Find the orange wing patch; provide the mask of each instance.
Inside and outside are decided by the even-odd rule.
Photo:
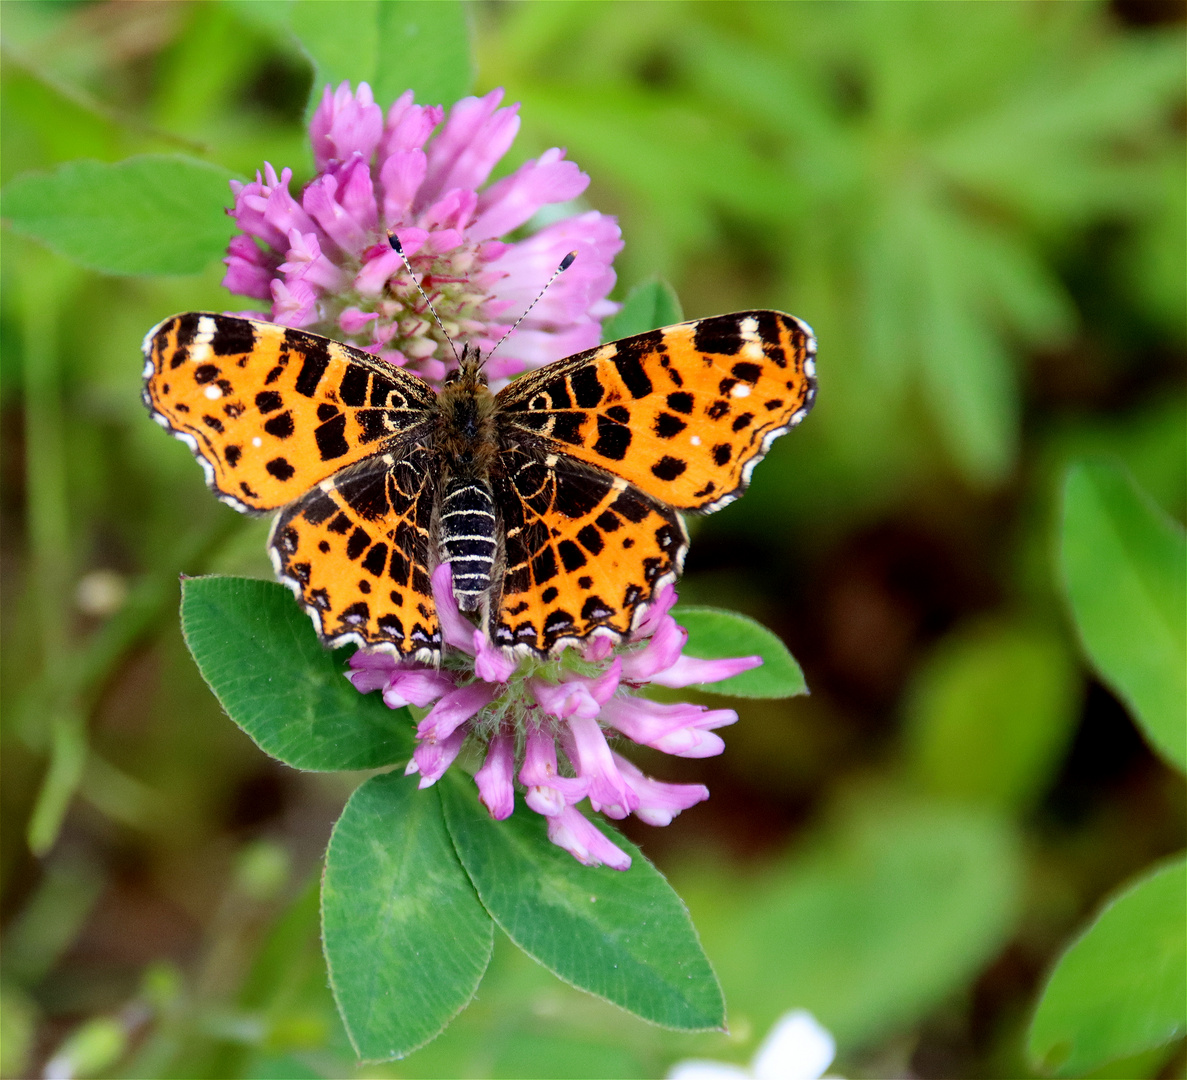
[[[685,323],[603,345],[520,378],[497,395],[506,423],[550,441],[555,451],[608,470],[653,497],[681,510],[716,511],[742,494],[754,469],[775,439],[807,416],[815,398],[815,340],[809,328],[795,317],[772,311],[748,311]]]
[[[500,471],[492,478],[495,498],[502,514],[505,568],[500,595],[497,591],[489,608],[488,636],[497,644],[542,655],[602,632],[619,639],[633,630],[637,614],[659,588],[679,575],[689,541],[678,514],[620,479],[559,456],[541,453],[530,438],[514,446],[504,446],[499,455]]]
[[[378,455],[325,481],[277,517],[268,546],[278,577],[296,593],[329,648],[352,642],[432,661],[441,653],[441,635],[430,584],[430,535],[434,501],[430,451],[422,444],[406,446],[399,455]]]
[[[158,422],[190,447],[204,468],[209,486],[226,502],[242,511],[266,511],[287,505],[336,472],[380,451],[394,438],[425,420],[437,399],[425,382],[354,348],[309,333],[261,322],[211,313],[189,313],[166,320],[145,337],[145,402]]]

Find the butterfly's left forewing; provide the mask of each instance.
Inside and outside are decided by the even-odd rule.
[[[518,378],[497,396],[503,423],[538,436],[558,452],[621,476],[645,493],[683,511],[713,512],[740,496],[753,470],[777,437],[805,418],[815,398],[815,341],[809,328],[795,317],[774,311],[747,311],[684,323],[606,344]]]

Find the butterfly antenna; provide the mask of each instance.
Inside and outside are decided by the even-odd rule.
[[[461,361],[455,345],[443,324],[431,301],[418,280],[397,236],[394,232],[388,232],[389,245],[400,257],[413,283],[428,307],[450,347],[459,367],[461,366]]]
[[[570,251],[562,260],[548,281],[525,311],[489,352],[486,357],[487,361],[518,327],[536,305],[558,276],[570,267],[577,257],[577,251]]]

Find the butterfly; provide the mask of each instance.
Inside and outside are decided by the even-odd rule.
[[[353,643],[432,663],[441,659],[442,637],[429,577],[439,562],[450,561],[455,598],[462,610],[474,612],[491,641],[518,654],[546,657],[591,637],[628,638],[656,591],[679,576],[689,544],[681,513],[712,513],[739,497],[774,440],[805,418],[816,397],[815,338],[806,323],[780,312],[755,310],[691,321],[605,344],[525,374],[494,395],[487,386],[478,351],[469,345],[439,393],[416,376],[356,348],[300,330],[222,314],[191,312],[166,319],[145,336],[144,400],[155,421],[193,450],[215,495],[242,513],[277,512],[268,545],[277,576],[294,591],[327,647]]]

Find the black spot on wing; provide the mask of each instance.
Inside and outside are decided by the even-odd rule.
[[[740,319],[735,314],[702,319],[694,325],[694,349],[699,352],[733,355],[741,350],[743,343],[739,325]]]
[[[629,428],[602,415],[597,416],[597,428],[598,436],[592,448],[595,453],[610,460],[619,461],[625,458],[631,442],[632,436]]]
[[[331,460],[349,453],[350,448],[344,436],[346,424],[346,414],[338,414],[330,420],[318,426],[314,431],[315,439],[322,460]]]
[[[214,354],[223,356],[250,352],[255,346],[255,334],[253,326],[247,320],[225,316],[216,320],[216,329],[211,341],[211,348]]]
[[[622,341],[616,343],[616,353],[612,361],[627,389],[635,399],[644,398],[652,392],[653,386],[641,362],[642,357],[656,351],[658,345],[662,343],[662,335],[658,330]]]

